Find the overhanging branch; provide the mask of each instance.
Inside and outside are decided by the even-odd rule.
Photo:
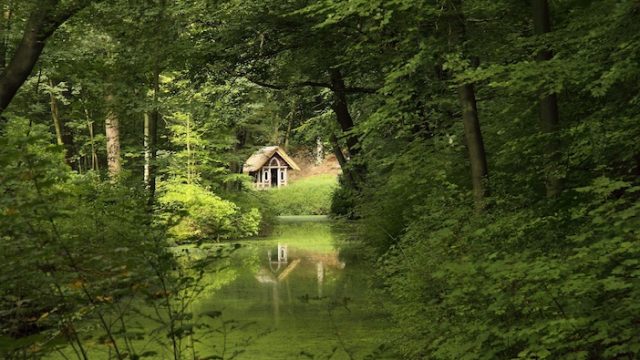
[[[251,78],[247,76],[244,76],[247,80],[259,86],[271,89],[278,90],[282,90],[306,87],[316,87],[329,89],[335,92],[335,89],[328,83],[312,81],[304,81],[289,83],[270,83],[256,79]],[[378,88],[356,87],[346,87],[344,90],[345,92],[350,94],[357,93],[365,93],[372,94],[377,92]]]
[[[259,86],[276,90],[283,90],[295,88],[308,87],[318,87],[331,89],[330,84],[326,83],[317,82],[311,81],[305,81],[292,83],[280,84],[269,83],[256,79],[245,76],[247,80]]]

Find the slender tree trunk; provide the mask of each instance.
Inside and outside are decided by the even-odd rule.
[[[191,138],[191,119],[190,115],[186,117],[187,124],[186,122],[186,138],[187,164],[187,182],[188,184],[192,184],[192,163]]]
[[[50,106],[51,114],[54,125],[56,136],[56,141],[58,145],[62,145],[65,150],[65,162],[74,169],[79,169],[79,163],[73,161],[74,155],[73,134],[71,129],[65,124],[60,115],[60,110],[55,93],[51,90],[49,94],[50,96]],[[53,80],[49,80],[49,85],[52,90],[54,85]]]
[[[59,145],[65,145],[62,137],[62,126],[59,115],[59,111],[56,98],[52,90],[51,89],[50,93],[50,104],[51,114],[54,125],[57,143]],[[53,83],[50,79],[49,84],[50,88],[53,89]]]
[[[475,87],[473,83],[467,83],[457,86],[458,98],[462,113],[465,140],[471,169],[471,179],[474,201],[474,205],[477,212],[481,212],[485,208],[486,198],[489,194],[489,175],[486,155],[477,107],[477,103],[475,93]],[[451,4],[446,21],[448,21],[448,27],[449,31],[447,35],[451,50],[460,51],[464,52],[464,44],[466,40],[466,22],[462,7],[462,0],[454,0]],[[477,66],[479,62],[477,58],[472,57],[471,62],[473,66]]]
[[[93,120],[92,122],[90,117],[88,109],[83,104],[84,108],[86,122],[89,135],[91,150],[91,170],[99,170],[99,164],[97,152],[95,144],[94,127]]]
[[[161,52],[156,51],[153,64],[153,98],[152,96],[153,109],[150,114],[145,112],[144,135],[145,161],[144,174],[145,186],[148,192],[148,205],[152,206],[155,201],[156,186],[157,166],[156,162],[157,154],[157,150],[158,126],[160,119],[159,99],[161,66],[160,61]],[[166,0],[160,0],[160,11],[158,15],[158,23],[166,26],[165,16]],[[162,47],[162,39],[165,27],[161,26],[156,33],[156,50],[161,51]]]
[[[334,94],[334,100],[332,107],[339,125],[345,137],[347,148],[349,155],[349,161],[343,156],[345,164],[341,165],[343,173],[349,173],[350,182],[353,190],[358,190],[365,176],[366,170],[364,166],[353,162],[354,158],[356,158],[360,151],[358,138],[354,133],[354,123],[348,108],[347,93],[346,88],[342,74],[338,69],[332,68],[329,71],[331,87]],[[344,155],[341,150],[340,154]]]
[[[459,102],[462,109],[463,124],[465,137],[471,169],[471,176],[475,207],[479,211],[483,209],[485,205],[485,198],[488,194],[488,170],[485,150],[478,114],[474,88],[474,84],[464,84],[458,88],[458,92]]]
[[[89,132],[90,137],[91,153],[91,169],[94,170],[98,171],[99,169],[99,161],[97,153],[95,144],[94,127],[93,122],[88,122],[87,125]]]
[[[108,111],[105,121],[105,130],[107,145],[107,161],[109,174],[112,178],[117,176],[121,171],[122,167],[121,162],[120,135],[119,128],[119,123],[117,115],[115,111],[114,98],[113,94],[108,94],[105,99]]]
[[[6,5],[3,5],[1,9],[2,13],[2,23],[0,26],[0,72],[3,72],[6,66],[7,51],[9,36],[11,33],[11,29],[14,5],[13,1],[9,1]]]
[[[289,143],[292,125],[294,115],[292,114],[291,113],[288,120],[288,124],[287,129],[285,135],[284,141],[284,145],[285,151],[288,151],[289,149]]]
[[[540,98],[539,109],[540,126],[543,133],[547,135],[548,139],[544,145],[545,161],[545,171],[546,181],[545,181],[547,197],[556,197],[562,190],[562,183],[560,177],[557,173],[559,169],[560,145],[558,137],[559,125],[559,113],[556,93],[550,94],[541,94]],[[533,0],[533,17],[534,31],[536,35],[542,35],[551,31],[551,21],[548,0]],[[536,54],[536,61],[549,61],[553,56],[552,50],[544,50]]]
[[[153,100],[154,107],[151,113],[145,113],[144,124],[144,141],[145,155],[144,178],[145,186],[148,192],[148,202],[150,206],[155,202],[157,164],[156,163],[157,151],[157,131],[160,115],[158,107],[159,82],[160,72],[158,67],[156,64],[155,67],[153,77]]]
[[[281,145],[280,135],[279,126],[280,126],[279,122],[275,122],[274,125],[272,135],[272,139],[271,143],[279,146],[280,145]]]
[[[145,154],[144,177],[144,181],[149,197],[149,203],[152,204],[154,200],[156,184],[155,177],[156,146],[157,132],[157,115],[155,111],[150,112],[145,112],[144,117],[144,144]]]
[[[248,135],[247,130],[241,127],[238,127],[235,134],[236,142],[234,148],[236,156],[238,157],[234,157],[229,166],[231,173],[236,174],[243,174],[243,159],[240,158],[241,155],[239,155],[245,147]],[[243,186],[243,181],[236,181],[228,183],[227,189],[234,190],[241,191]]]
[[[88,131],[89,135],[90,144],[91,150],[91,170],[99,171],[99,163],[96,146],[95,145],[95,137],[94,124],[92,120],[88,109],[85,102],[82,100],[80,100],[81,104],[82,104]]]

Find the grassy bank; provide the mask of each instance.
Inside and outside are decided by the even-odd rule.
[[[329,213],[332,193],[337,186],[337,178],[333,175],[319,175],[311,177],[300,179],[285,187],[269,191],[269,196],[273,207],[277,215],[325,215]]]

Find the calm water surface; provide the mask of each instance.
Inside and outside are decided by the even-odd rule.
[[[358,260],[357,251],[345,251],[351,245],[345,239],[345,229],[337,229],[329,222],[306,218],[302,221],[295,218],[283,220],[276,228],[274,235],[267,239],[243,242],[242,247],[234,254],[228,271],[229,281],[198,302],[196,311],[221,310],[223,319],[238,321],[230,324],[238,327],[228,334],[226,344],[226,355],[239,350],[238,359],[361,359],[372,354],[383,341],[387,322],[379,307],[371,300],[369,272]],[[213,337],[208,345],[214,345],[218,350],[225,345],[220,337]]]
[[[338,228],[322,217],[293,217],[284,219],[277,225],[272,236],[265,239],[242,241],[237,250],[219,264],[219,270],[205,274],[206,290],[198,295],[186,311],[193,316],[185,321],[193,325],[196,336],[183,338],[181,346],[189,349],[180,355],[185,359],[372,359],[395,358],[377,350],[390,336],[387,319],[371,296],[371,272],[362,260],[362,246],[357,242],[346,239],[348,230]],[[153,321],[154,309],[143,303],[134,305],[140,311],[127,318],[127,333],[140,333],[140,337],[131,336],[130,344],[137,354],[148,354],[145,358],[160,359],[174,359],[166,334],[167,328]],[[96,334],[84,342],[91,359],[110,359],[113,355]],[[48,357],[55,359],[75,358],[69,347]],[[100,333],[98,326],[89,323],[83,334]]]

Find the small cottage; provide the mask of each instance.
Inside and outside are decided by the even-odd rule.
[[[278,146],[270,146],[262,148],[252,155],[245,163],[243,167],[243,173],[247,174],[253,177],[256,188],[261,189],[286,186],[288,182],[289,171],[296,170],[301,170],[298,166],[286,153],[283,149]]]

